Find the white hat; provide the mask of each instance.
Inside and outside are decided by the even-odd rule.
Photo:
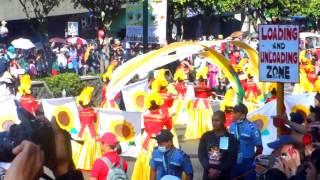
[[[164,176],[159,180],[180,180],[180,178],[176,176],[170,175],[166,175]]]

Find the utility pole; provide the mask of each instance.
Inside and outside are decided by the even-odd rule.
[[[143,47],[144,53],[147,53],[148,49],[148,0],[144,0],[143,3]]]

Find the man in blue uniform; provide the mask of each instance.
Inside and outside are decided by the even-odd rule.
[[[193,176],[193,170],[191,162],[189,157],[186,153],[181,150],[174,148],[172,140],[174,135],[168,130],[162,130],[160,134],[156,136],[156,138],[158,145],[154,150],[152,154],[152,157],[150,161],[151,170],[150,177],[151,180],[159,180],[163,177],[168,175],[175,176],[181,179],[182,173],[183,171],[187,176],[187,180],[192,180]]]
[[[232,172],[232,178],[240,177],[244,177],[245,180],[256,180],[255,163],[255,157],[260,154],[261,154],[263,150],[261,136],[259,129],[255,125],[254,123],[250,122],[247,118],[248,108],[243,104],[239,104],[234,107],[233,114],[233,122],[229,129],[230,133],[234,135],[238,139],[239,143],[239,151],[237,157],[237,163]]]

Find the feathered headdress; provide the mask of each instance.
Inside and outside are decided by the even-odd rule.
[[[30,75],[25,74],[25,75],[22,76],[20,80],[20,86],[18,88],[19,94],[23,95],[28,94],[32,93],[31,92],[30,90],[32,81],[31,80]]]
[[[89,104],[91,101],[93,94],[94,88],[92,87],[87,87],[83,89],[81,93],[77,98],[77,100],[78,104],[85,106]]]
[[[185,79],[185,75],[183,69],[180,69],[176,70],[176,71],[174,75],[174,80],[177,81],[183,81]]]
[[[114,69],[114,65],[111,64],[107,69],[107,71],[103,74],[102,78],[104,82],[108,79],[109,80],[113,79],[112,78],[112,74]]]
[[[156,92],[151,92],[147,94],[145,98],[145,107],[148,109],[150,109],[153,101],[156,105],[161,106],[164,102],[160,93]]]
[[[196,79],[199,80],[201,76],[203,79],[207,79],[208,74],[209,70],[207,66],[201,68],[197,71],[196,75]]]
[[[165,79],[165,74],[166,70],[164,69],[159,69],[161,70],[156,70],[155,73],[155,79]]]

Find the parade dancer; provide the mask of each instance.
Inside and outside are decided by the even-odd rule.
[[[202,135],[204,133],[211,129],[211,125],[212,126],[210,122],[213,114],[209,100],[210,98],[213,94],[207,84],[208,67],[202,67],[197,73],[196,77],[198,81],[197,87],[196,85],[195,88],[195,95],[197,99],[189,106],[190,120],[187,124],[185,135],[186,140],[187,139],[199,139]]]
[[[187,88],[184,81],[185,79],[185,77],[183,69],[177,69],[175,74],[174,77],[175,82],[174,85],[177,95],[174,101],[172,108],[173,111],[176,112],[175,116],[173,116],[173,120],[174,124],[179,125],[186,124],[188,118],[188,114],[186,110],[187,108],[187,100],[185,99],[186,91],[187,93]]]
[[[23,75],[20,80],[20,85],[18,89],[20,97],[20,101],[19,102],[20,106],[27,110],[29,112],[34,115],[37,115],[34,113],[36,113],[39,107],[39,105],[36,101],[34,97],[31,95],[31,91],[30,90],[32,81],[31,80],[30,75]]]
[[[95,110],[92,106],[92,99],[94,88],[92,87],[86,87],[77,98],[77,102],[80,107],[79,114],[81,129],[78,136],[85,141],[83,145],[74,146],[73,149],[74,156],[73,157],[77,169],[86,170],[91,170],[95,160],[101,156],[101,149],[98,142],[96,142],[97,133],[96,132],[95,125],[97,118]]]
[[[112,73],[115,67],[114,63],[113,65],[112,63],[108,68],[106,73],[104,74],[103,74],[102,78],[104,82],[103,88],[102,91],[102,99],[100,107],[104,109],[114,109],[118,110],[119,108],[115,100],[114,99],[108,100],[106,96],[107,90],[108,85],[112,78]],[[118,94],[117,96],[119,96]]]
[[[148,111],[144,116],[144,124],[145,128],[142,137],[143,137],[142,142],[142,149],[136,161],[131,179],[150,180],[150,170],[149,161],[150,161],[153,149],[157,146],[157,142],[152,138],[155,137],[160,133],[162,129],[167,128],[165,129],[171,130],[172,126],[171,118],[168,114],[163,112],[161,106],[165,103],[160,93],[153,91],[146,95],[145,102],[145,106]]]

